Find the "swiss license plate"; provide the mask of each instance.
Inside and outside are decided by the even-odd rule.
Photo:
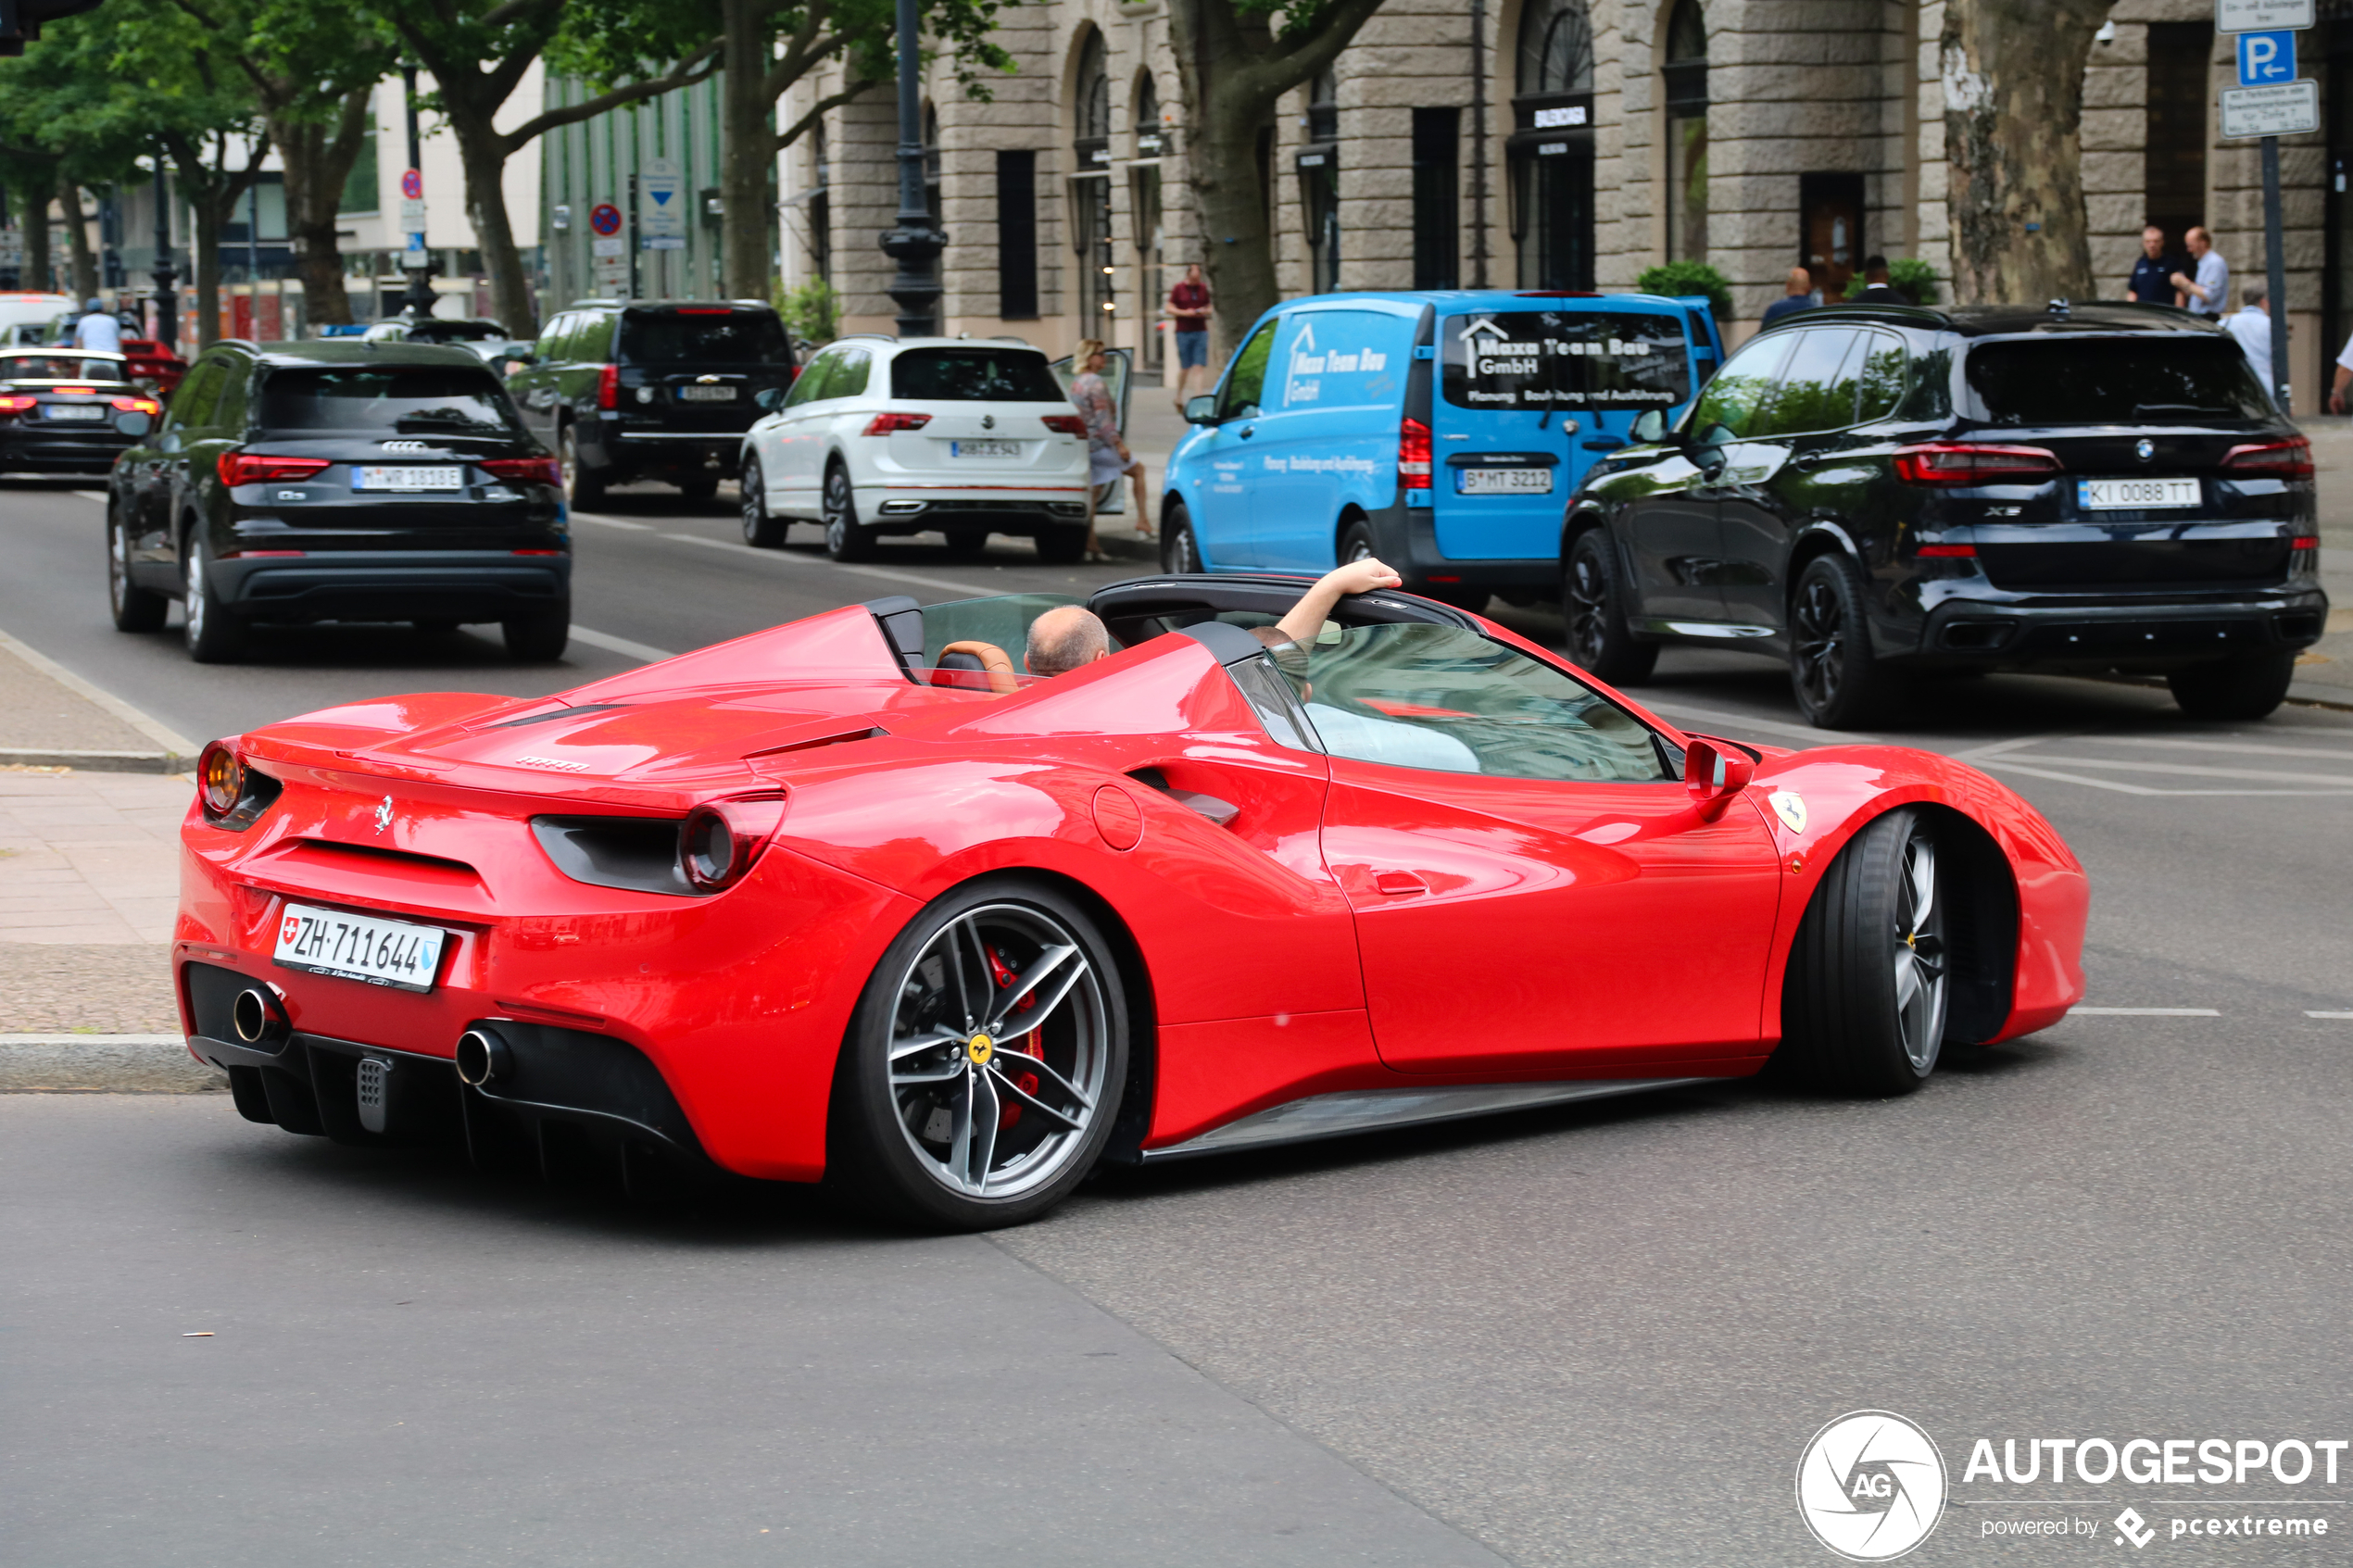
[[[1549,467],[1466,467],[1455,470],[1457,493],[1465,495],[1497,494],[1550,494],[1553,489],[1553,470]]]
[[[453,491],[463,488],[463,468],[457,466],[436,467],[393,467],[363,466],[356,469],[353,488],[357,490],[412,492],[428,491]]]
[[[283,906],[273,959],[283,967],[417,992],[432,990],[447,933],[440,928],[288,902]]]
[[[733,402],[736,396],[736,389],[731,385],[689,385],[679,388],[678,395],[682,401],[701,402]]]
[[[107,408],[95,405],[65,405],[52,404],[45,406],[45,418],[54,420],[94,421],[104,420],[109,411]]]
[[[2114,478],[2079,480],[2079,504],[2084,510],[2196,508],[2202,503],[2201,483],[2195,479],[2162,479]]]
[[[1022,444],[1016,440],[991,439],[950,441],[951,457],[1000,458],[1017,458],[1021,455]]]

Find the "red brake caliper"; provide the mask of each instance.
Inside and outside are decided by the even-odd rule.
[[[995,948],[983,946],[995,985],[1000,989],[1010,988],[1017,980],[1017,974]],[[1000,1048],[1042,1060],[1042,1049],[1038,1030],[1032,1029],[1017,1041],[1003,1041]],[[1023,1108],[1017,1104],[1002,1108],[999,1131],[1010,1130],[1020,1121]],[[1041,1081],[1037,1074],[1026,1073],[1012,1080],[1024,1094],[1035,1095]],[[1016,1013],[1028,1010],[1036,1006],[1034,993],[1021,997],[1013,1010]]]

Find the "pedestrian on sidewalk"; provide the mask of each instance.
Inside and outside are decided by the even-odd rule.
[[[2202,226],[2194,226],[2186,232],[2185,244],[2195,265],[2195,273],[2178,270],[2171,277],[2181,304],[2192,313],[2218,320],[2224,313],[2229,304],[2230,270],[2227,262],[2214,247],[2209,232]]]
[[[1096,533],[1098,499],[1108,497],[1123,473],[1132,478],[1139,535],[1148,540],[1156,537],[1149,513],[1146,472],[1143,463],[1131,453],[1119,428],[1115,406],[1101,373],[1108,360],[1103,342],[1090,338],[1080,341],[1074,358],[1080,372],[1073,380],[1069,397],[1081,415],[1088,433],[1089,458],[1086,556],[1090,562],[1105,559]]]
[[[2268,311],[2266,282],[2260,277],[2249,279],[2241,288],[2242,308],[2223,319],[2224,329],[2237,341],[2266,392],[2276,403],[2277,392],[2272,362],[2271,320]]]
[[[1763,313],[1761,325],[1768,328],[1783,317],[1815,307],[1810,272],[1806,267],[1798,266],[1790,269],[1785,284],[1785,296],[1768,306]]]
[[[1167,312],[1173,322],[1180,373],[1176,399],[1180,411],[1185,401],[1194,395],[1195,382],[1208,383],[1209,321],[1213,298],[1198,263],[1189,264],[1182,279],[1171,287],[1166,303]],[[1202,372],[1199,378],[1192,373],[1196,370]]]

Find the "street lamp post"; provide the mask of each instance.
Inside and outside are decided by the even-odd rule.
[[[417,66],[405,61],[402,66],[406,116],[408,169],[421,170],[421,139],[417,98]],[[435,297],[430,284],[432,274],[430,249],[424,252],[426,265],[409,270],[409,280],[403,296],[403,309],[421,317],[432,315]]]
[[[937,332],[937,304],[942,291],[937,277],[937,261],[949,236],[933,222],[925,194],[919,69],[919,0],[897,0],[900,207],[895,226],[882,234],[879,247],[900,266],[887,291],[900,308],[896,322],[901,336],[925,336]]]
[[[153,270],[157,313],[157,337],[165,348],[176,351],[177,325],[176,271],[172,263],[168,182],[165,157],[159,146],[155,153],[156,259]]]

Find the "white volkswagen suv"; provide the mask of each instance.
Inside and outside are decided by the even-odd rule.
[[[747,433],[741,460],[743,533],[748,545],[777,547],[794,521],[820,522],[829,555],[841,561],[870,558],[878,536],[939,530],[958,553],[978,554],[992,533],[1031,536],[1042,560],[1060,563],[1080,559],[1085,546],[1088,462],[1084,425],[1039,351],[1013,340],[896,339],[881,334],[852,334],[830,345],[809,363],[788,391],[760,394],[766,413]]]

